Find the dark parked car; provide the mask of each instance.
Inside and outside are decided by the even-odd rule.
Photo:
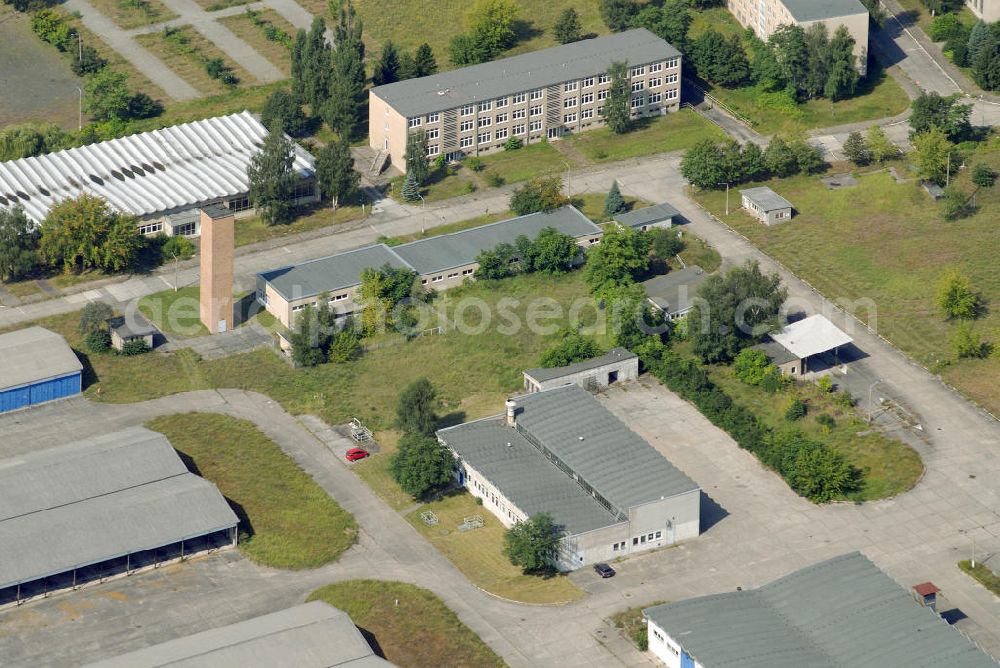
[[[613,577],[617,572],[609,565],[605,563],[598,563],[593,566],[596,573],[603,578]]]

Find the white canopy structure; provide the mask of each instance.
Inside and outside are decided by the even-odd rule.
[[[183,124],[38,156],[0,163],[0,208],[21,206],[32,221],[39,224],[57,202],[86,193],[102,197],[115,209],[145,218],[191,208],[248,192],[247,165],[260,149],[269,131],[248,111]],[[314,158],[296,145],[294,168],[304,178],[314,176]]]
[[[788,325],[779,332],[772,334],[771,338],[798,358],[803,359],[847,345],[853,341],[851,337],[837,327],[825,316],[817,314]]]

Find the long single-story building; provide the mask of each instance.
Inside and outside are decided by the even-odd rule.
[[[0,605],[19,604],[34,597],[103,580],[202,552],[236,545],[237,517],[215,485],[188,471],[180,457],[163,435],[137,427],[0,461]]]
[[[867,666],[883,668],[909,668],[939,666],[951,668],[996,668],[996,662],[929,608],[921,606],[909,594],[861,553],[854,552],[800,569],[756,589],[747,589],[695,598],[656,606],[642,611],[647,620],[649,650],[670,668],[839,668],[845,666]]]
[[[748,211],[766,225],[771,225],[789,220],[793,213],[793,207],[791,203],[767,186],[740,190],[742,207]]]
[[[506,414],[466,423],[437,431],[438,438],[456,458],[457,481],[482,502],[508,528],[541,512],[550,514],[563,534],[555,566],[564,571],[697,537],[700,532],[700,487],[624,424],[589,393],[575,383],[515,397],[506,402]]]
[[[467,279],[472,279],[478,266],[477,257],[483,251],[492,249],[502,243],[512,244],[521,235],[533,238],[546,228],[552,228],[574,238],[579,246],[585,248],[600,241],[602,230],[573,206],[566,206],[549,213],[535,213],[452,233],[435,236],[391,247],[384,244],[377,244],[318,259],[260,273],[257,277],[256,295],[259,302],[285,326],[290,328],[294,313],[310,304],[318,305],[318,296],[328,293],[330,305],[340,314],[351,314],[360,307],[356,300],[362,272],[368,268],[378,268],[386,265],[413,270],[427,289],[442,290],[460,285]]]
[[[35,224],[40,224],[56,203],[85,193],[101,197],[114,209],[138,217],[141,234],[199,235],[198,209],[211,204],[224,206],[240,216],[252,215],[247,166],[260,149],[269,132],[248,110],[238,113],[168,127],[29,158],[0,162],[0,208],[20,206]],[[319,200],[313,156],[296,144],[293,168],[298,176],[293,199],[302,204]]]
[[[680,214],[678,210],[668,203],[664,202],[615,215],[613,219],[618,225],[640,231],[647,231],[654,228],[670,228]]]
[[[809,358],[833,351],[836,356],[840,348],[852,343],[852,338],[833,324],[830,320],[820,314],[816,314],[789,324],[781,330],[770,335],[770,339],[753,347],[763,351],[776,366],[784,373],[792,375],[801,375],[809,371]]]
[[[642,286],[651,305],[662,312],[667,319],[673,320],[684,316],[691,310],[697,293],[697,289],[708,276],[701,267],[692,265],[643,282]]]
[[[307,603],[233,624],[204,631],[88,665],[86,668],[273,668],[280,666],[293,666],[297,668],[390,668],[394,665],[375,654],[368,642],[346,613],[322,601],[312,601]]]
[[[524,380],[524,389],[529,392],[536,392],[574,383],[590,391],[603,389],[614,383],[637,379],[639,375],[639,363],[638,356],[624,348],[615,348],[599,356],[564,366],[547,368],[542,367],[530,369],[523,372]]]
[[[44,328],[34,326],[0,335],[0,413],[11,411],[79,394],[82,390],[82,364],[73,351],[61,336]]]

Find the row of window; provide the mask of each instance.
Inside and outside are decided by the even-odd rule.
[[[347,300],[349,296],[346,292],[341,294],[332,296],[328,299],[328,304],[332,305],[338,302]],[[303,310],[307,304],[300,304],[292,307],[292,312],[297,312]],[[321,303],[318,301],[314,301],[311,306],[318,308]],[[267,302],[266,293],[262,301],[266,304]],[[258,293],[258,297],[260,300],[260,293]]]
[[[644,544],[651,542],[655,540],[661,539],[662,535],[662,531],[656,531],[637,537],[633,537],[632,542],[633,546]]]
[[[468,277],[473,275],[475,269],[464,269],[461,273],[457,272],[447,274],[447,279],[451,280],[457,278],[461,275],[463,278]],[[435,283],[443,281],[445,278],[445,274],[431,277],[430,282]],[[421,284],[424,285],[428,284],[428,279],[421,279]]]
[[[534,101],[544,99],[544,89],[534,89],[527,93],[523,92],[508,96],[504,96],[478,103],[465,104],[460,109],[460,116],[470,116],[477,112],[482,113],[504,108],[511,104],[521,104],[529,100]],[[601,74],[594,77],[588,77],[580,81],[566,82],[563,86],[563,92],[573,92],[582,87],[584,89],[591,88],[596,84],[607,84],[610,80],[610,76],[606,74]],[[436,123],[440,120],[440,115],[437,111],[426,115],[409,118],[408,123],[410,128],[418,127],[425,122],[429,124]],[[643,76],[647,71],[647,66],[637,66],[630,69],[630,74],[632,78]],[[676,69],[679,65],[680,59],[676,57],[667,60],[665,65],[666,69]],[[652,63],[648,68],[649,73],[661,72],[664,68],[664,63]],[[660,78],[650,79],[649,84],[652,88],[663,84]],[[666,83],[677,83],[677,74],[666,75]],[[385,110],[387,114],[389,108],[387,104]]]
[[[156,222],[150,222],[139,225],[138,230],[140,235],[147,235],[159,233],[163,231],[164,226],[161,220]],[[197,230],[197,222],[190,222],[173,227],[173,234],[176,236],[190,236],[196,234]]]

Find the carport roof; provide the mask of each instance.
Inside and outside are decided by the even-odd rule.
[[[88,668],[252,668],[267,668],[286,665],[302,668],[387,668],[394,665],[377,656],[346,613],[321,601],[307,603],[226,626],[205,631],[92,664]]]
[[[57,334],[41,327],[34,326],[0,335],[0,390],[12,388],[77,372],[82,370],[82,364],[64,339]]]
[[[910,595],[862,554],[853,552],[804,568],[756,589],[706,596],[648,608],[643,614],[683,647],[701,666],[738,666],[742,668],[837,668],[862,665],[916,668],[938,666],[953,668],[985,668],[996,665],[989,657],[929,609],[917,604]]]
[[[779,332],[771,334],[772,339],[800,359],[804,359],[810,356],[823,353],[848,344],[852,342],[852,338],[838,328],[824,316],[819,313],[788,325]]]
[[[189,472],[164,436],[142,428],[134,428],[0,462],[0,588],[42,578],[118,557],[235,527],[237,518],[215,485]]]

